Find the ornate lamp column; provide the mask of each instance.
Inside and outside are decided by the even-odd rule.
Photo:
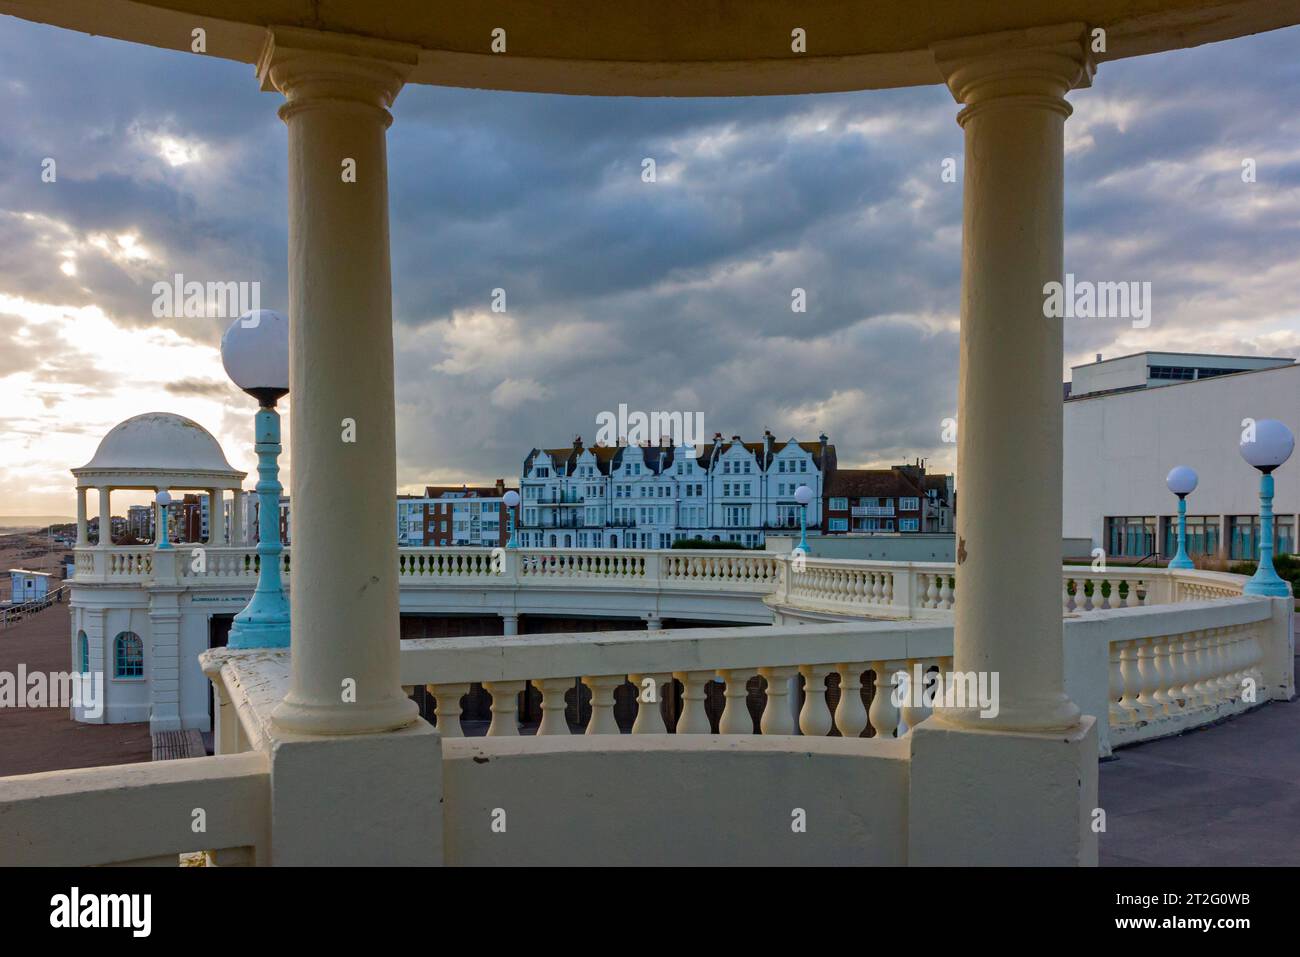
[[[804,555],[810,553],[806,536],[807,508],[813,497],[812,490],[806,485],[801,485],[795,490],[794,497],[800,508],[800,518],[801,538],[799,547]]]
[[[155,537],[156,541],[156,547],[160,549],[169,549],[173,547],[169,541],[167,508],[171,504],[172,498],[167,490],[161,488],[155,496],[155,502],[157,506],[157,523],[159,527],[158,533]]]
[[[1194,470],[1186,466],[1177,466],[1167,475],[1167,486],[1178,498],[1178,543],[1176,555],[1169,563],[1168,568],[1187,569],[1195,568],[1188,555],[1186,548],[1186,498],[1198,485],[1198,476]]]
[[[257,550],[260,565],[257,584],[251,602],[236,616],[229,633],[228,648],[288,648],[290,640],[290,608],[282,586],[280,559],[283,549],[279,532],[279,506],[282,488],[278,478],[278,457],[281,451],[281,429],[276,404],[288,391],[288,320],[284,315],[270,310],[255,310],[236,320],[224,334],[221,345],[223,364],[228,375],[239,387],[258,400],[260,407],[255,420],[255,447],[258,457],[259,539]]]
[[[517,491],[510,490],[502,497],[508,511],[508,530],[509,536],[506,548],[517,548],[516,531],[516,520],[517,508],[520,502],[520,497]]]
[[[1263,419],[1254,423],[1253,429],[1248,429],[1240,442],[1240,453],[1246,461],[1261,472],[1260,493],[1260,532],[1259,561],[1256,572],[1243,588],[1243,594],[1284,597],[1289,594],[1287,582],[1279,577],[1273,565],[1273,525],[1272,502],[1274,494],[1274,481],[1272,472],[1288,460],[1294,449],[1295,439],[1288,427],[1277,419]]]

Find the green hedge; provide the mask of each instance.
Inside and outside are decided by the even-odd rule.
[[[675,549],[713,549],[746,550],[746,546],[739,542],[706,540],[702,538],[676,540],[671,547]]]

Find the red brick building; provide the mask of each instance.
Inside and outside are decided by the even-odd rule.
[[[950,476],[927,476],[923,463],[894,466],[888,469],[837,469],[828,481],[824,506],[825,522],[822,530],[828,534],[867,533],[895,533],[910,534],[952,530],[951,521],[942,518],[950,515],[953,504],[952,482]]]
[[[502,499],[508,489],[501,478],[492,486],[427,486],[423,496],[398,496],[398,532],[400,545],[433,547],[459,545],[504,547],[509,539],[508,510]]]

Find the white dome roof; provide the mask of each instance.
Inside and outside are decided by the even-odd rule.
[[[220,473],[228,476],[245,474],[233,469],[215,438],[199,424],[188,418],[173,413],[152,412],[133,417],[118,424],[102,439],[92,460],[73,473],[118,471],[143,472]]]

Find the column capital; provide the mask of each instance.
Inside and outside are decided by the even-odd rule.
[[[1072,109],[1063,96],[1071,89],[1090,86],[1095,67],[1086,23],[1071,23],[947,40],[932,44],[931,49],[936,64],[955,99],[966,107],[957,118],[962,126],[972,114],[992,103],[1016,103],[1053,109],[1068,116]]]
[[[288,102],[279,110],[282,120],[299,110],[323,106],[372,108],[387,113],[410,72],[418,64],[419,48],[415,45],[288,26],[272,26],[267,29],[266,38],[256,68],[262,90],[282,92]]]

